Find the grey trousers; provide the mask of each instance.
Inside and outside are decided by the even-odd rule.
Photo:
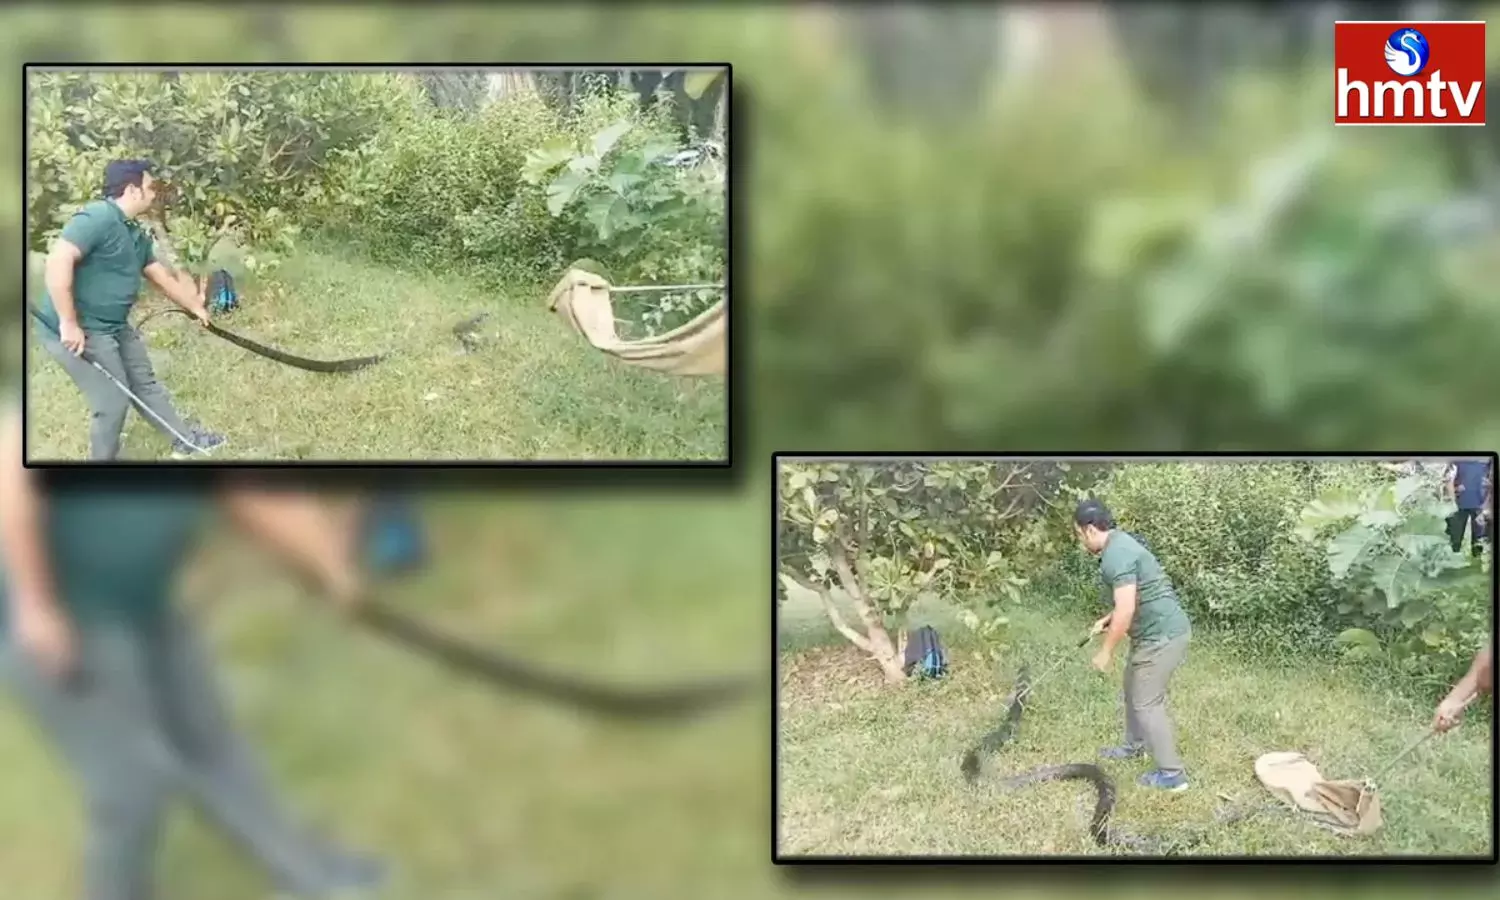
[[[72,771],[86,801],[87,827],[83,876],[85,900],[146,900],[153,896],[153,861],[167,805],[180,792],[194,800],[212,822],[263,865],[280,889],[319,897],[337,861],[333,849],[300,830],[280,806],[248,743],[234,731],[216,686],[207,649],[181,613],[173,613],[157,627],[141,630],[122,626],[79,629],[79,664],[85,681],[69,688],[46,675],[8,638],[0,652],[0,674]]]
[[[1168,686],[1173,673],[1185,661],[1191,636],[1190,631],[1178,637],[1163,641],[1138,645],[1132,642],[1126,664],[1123,685],[1127,747],[1147,749],[1159,769],[1170,772],[1183,770],[1183,763],[1178,753],[1167,705]]]
[[[83,393],[92,411],[90,434],[90,460],[112,460],[117,457],[127,415],[134,402],[84,359],[69,352],[56,336],[42,326],[35,330],[45,350],[58,361]],[[140,398],[150,411],[182,435],[192,438],[189,427],[178,414],[165,387],[156,379],[146,347],[133,327],[128,325],[115,335],[87,333],[84,352]],[[142,417],[171,440],[177,439],[153,417],[142,412]]]

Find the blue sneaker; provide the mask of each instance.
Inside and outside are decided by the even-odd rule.
[[[1122,745],[1102,749],[1098,752],[1100,757],[1111,760],[1129,760],[1139,758],[1145,755],[1145,748],[1141,746]]]
[[[1137,783],[1145,787],[1173,792],[1179,792],[1185,790],[1189,787],[1189,782],[1184,772],[1180,771],[1169,773],[1156,769],[1143,774],[1137,779]]]
[[[215,449],[225,444],[227,440],[224,436],[201,429],[194,429],[188,436],[197,449],[179,440],[174,440],[171,455],[173,459],[180,460],[209,454]]]

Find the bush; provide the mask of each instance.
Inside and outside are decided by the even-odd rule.
[[[289,251],[300,228],[297,220],[307,198],[328,194],[327,173],[335,161],[358,150],[372,132],[410,113],[413,94],[401,76],[290,72],[208,73],[40,73],[32,85],[28,196],[29,246],[42,251],[80,205],[99,197],[104,165],[113,158],[146,157],[157,163],[173,197],[168,219],[175,246],[189,269],[204,261],[212,245],[225,238],[264,251]]]
[[[672,95],[661,91],[644,111],[621,104],[595,86],[584,97],[567,133],[530,152],[523,179],[545,193],[549,213],[568,222],[581,250],[605,261],[627,281],[658,285],[723,283],[727,277],[726,178],[722,160],[707,159],[701,164],[679,168],[665,163],[682,148],[675,129]],[[649,332],[658,333],[680,325],[723,295],[717,289],[626,296],[618,311],[626,319],[639,319]]]
[[[660,166],[643,169],[632,183],[629,163],[677,152],[684,147],[671,94],[662,90],[650,103],[597,77],[584,76],[567,112],[550,106],[542,91],[518,90],[482,105],[483,84],[469,77],[458,100],[438,81],[410,74],[245,73],[44,74],[33,83],[29,237],[33,249],[43,249],[79,205],[97,196],[105,161],[120,157],[147,157],[161,164],[175,194],[168,221],[173,242],[190,269],[200,268],[211,247],[225,239],[247,250],[247,266],[288,253],[304,230],[326,230],[362,246],[375,260],[404,267],[471,271],[505,283],[549,283],[581,254],[597,258],[619,277],[652,283],[724,280],[724,180]],[[580,158],[601,131],[622,131],[606,164],[578,191],[579,204],[550,203],[543,186],[523,179],[529,159],[549,148],[556,165]],[[719,295],[706,298],[646,295],[626,301],[623,311],[658,331],[676,324]]]
[[[500,278],[534,280],[554,276],[572,254],[573,239],[565,225],[549,217],[544,201],[519,180],[527,152],[555,136],[561,124],[539,96],[520,92],[495,101],[476,115],[431,110],[379,135],[368,152],[352,160],[339,175],[359,187],[365,198],[351,232],[382,262],[431,268],[456,266],[483,269]]]
[[[1472,247],[1427,234],[1427,223],[1456,197],[1430,135],[1409,134],[1400,142],[1326,128],[1326,111],[1304,119],[1300,94],[1275,83],[1242,85],[1244,97],[1226,98],[1204,141],[1173,140],[1156,109],[1116,93],[1040,84],[1022,101],[975,115],[967,125],[924,129],[879,117],[872,97],[838,104],[758,90],[756,114],[779,125],[757,135],[754,183],[756,226],[759,391],[779,398],[763,446],[963,449],[1341,448],[1403,445],[1480,444],[1465,403],[1432,398],[1470,396],[1477,378],[1500,377],[1500,364],[1478,337],[1500,327],[1500,307],[1483,301],[1488,277],[1449,264]],[[820,139],[837,146],[812,155],[804,149]],[[1320,81],[1315,103],[1328,102]]]
[[[1487,551],[1476,561],[1465,548],[1453,551],[1446,528],[1453,502],[1443,499],[1434,480],[1418,475],[1359,488],[1333,486],[1304,508],[1298,536],[1323,554],[1326,570],[1342,592],[1336,609],[1348,627],[1337,638],[1346,658],[1382,663],[1411,681],[1440,692],[1463,672],[1490,634],[1492,559]]]

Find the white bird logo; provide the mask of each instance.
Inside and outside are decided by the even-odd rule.
[[[1385,59],[1391,70],[1400,76],[1406,77],[1416,74],[1422,66],[1421,46],[1417,35],[1410,31],[1406,31],[1398,35],[1395,42],[1389,41],[1385,44]]]

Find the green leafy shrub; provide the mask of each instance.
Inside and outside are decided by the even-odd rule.
[[[168,221],[176,249],[190,269],[203,262],[212,246],[225,237],[266,254],[287,253],[301,228],[296,216],[306,198],[327,190],[328,169],[343,155],[357,151],[375,129],[400,118],[410,107],[411,94],[399,76],[300,72],[201,73],[43,73],[35,76],[31,92],[28,203],[30,247],[42,251],[80,205],[99,196],[104,165],[113,158],[142,157],[155,161],[175,194]]]
[[[450,113],[433,109],[379,135],[369,152],[351,161],[343,176],[362,186],[366,198],[353,231],[377,260],[426,268],[460,266],[486,270],[499,277],[539,280],[558,276],[560,267],[575,253],[568,229],[548,216],[544,204],[520,180],[527,151],[557,134],[561,126],[555,114],[537,94],[521,92],[498,99],[476,114]]]
[[[757,93],[757,116],[779,124],[758,136],[754,171],[756,272],[760,390],[779,398],[765,446],[961,449],[1347,448],[1410,445],[1414,434],[1451,445],[1475,443],[1473,407],[1484,379],[1500,377],[1500,360],[1481,345],[1500,323],[1483,277],[1451,267],[1459,245],[1424,233],[1431,214],[1456,198],[1429,135],[1412,134],[1402,144],[1326,127],[1283,82],[1222,101],[1218,121],[1203,124],[1203,141],[1169,138],[1158,108],[1102,91],[1082,96],[1042,84],[1011,105],[995,105],[961,128],[925,129],[879,118],[872,98],[819,101],[787,92]],[[805,149],[821,139],[837,146],[812,155]],[[837,395],[837,415],[823,400]]]
[[[1452,549],[1446,529],[1453,503],[1440,497],[1433,480],[1415,476],[1359,489],[1340,486],[1326,490],[1301,511],[1297,535],[1323,557],[1326,572],[1343,593],[1335,606],[1341,621],[1352,626],[1339,633],[1338,642],[1349,659],[1386,661],[1417,682],[1439,690],[1464,672],[1477,649],[1489,637],[1491,560]]]
[[[592,127],[603,113],[624,113],[600,129],[582,135],[564,134],[534,149],[527,157],[524,179],[544,192],[549,213],[569,223],[583,251],[604,260],[629,281],[647,284],[716,284],[725,282],[727,258],[725,169],[715,164],[678,169],[662,163],[684,147],[671,120],[671,96],[663,93],[644,111],[631,111],[606,99],[586,98],[573,122],[574,128]],[[648,333],[659,333],[682,324],[723,296],[719,289],[698,289],[624,298],[616,314],[625,321],[639,321]]]

